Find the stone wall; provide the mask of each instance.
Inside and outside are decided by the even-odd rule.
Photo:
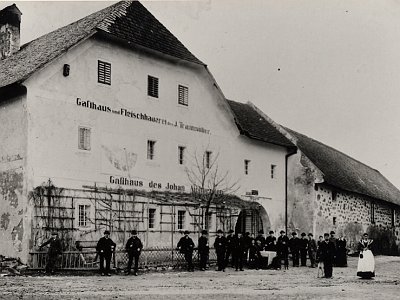
[[[333,230],[338,235],[345,235],[351,247],[360,239],[361,234],[365,232],[370,225],[374,225],[378,227],[393,230],[399,242],[400,240],[400,206],[398,206],[365,196],[341,190],[323,183],[323,176],[311,161],[299,151],[297,154],[289,158],[288,169],[288,231],[307,232],[311,232],[317,237]],[[395,210],[394,215],[394,227],[392,227],[392,220],[393,210]],[[372,204],[374,218],[372,221]]]
[[[317,230],[316,234],[321,235],[325,232],[335,231],[337,235],[344,235],[351,242],[356,242],[362,233],[367,231],[368,226],[373,225],[383,228],[394,229],[398,233],[399,227],[398,217],[396,217],[395,228],[392,227],[392,210],[395,209],[395,215],[400,214],[400,207],[366,196],[336,189],[327,185],[316,185],[316,202],[318,207],[316,217]],[[399,240],[398,234],[396,239]]]

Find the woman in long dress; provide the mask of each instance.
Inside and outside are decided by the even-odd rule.
[[[371,250],[371,246],[373,242],[373,240],[368,238],[368,234],[364,233],[362,238],[359,242],[358,247],[359,252],[360,250],[357,272],[357,276],[359,276],[363,278],[371,278],[375,276],[375,265],[374,258],[373,254]]]

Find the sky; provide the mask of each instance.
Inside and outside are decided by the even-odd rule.
[[[275,121],[335,148],[379,171],[400,189],[400,4],[398,0],[202,0],[198,1],[141,1],[151,13],[173,33],[192,53],[206,64],[227,98],[241,102],[251,101]],[[61,2],[1,1],[0,9],[15,2],[22,12],[21,38],[24,43],[116,2],[77,1]]]

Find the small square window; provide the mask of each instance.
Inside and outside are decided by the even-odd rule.
[[[180,165],[183,165],[185,161],[185,147],[182,146],[178,146],[178,161]]]
[[[189,91],[188,87],[182,85],[178,85],[178,104],[186,106],[188,106],[188,95],[189,97],[188,91]]]
[[[79,205],[78,208],[78,227],[85,228],[89,227],[90,206],[91,207],[92,206],[88,205]]]
[[[272,164],[271,167],[270,171],[271,171],[270,175],[272,179],[276,177],[276,168],[277,166]]]
[[[152,97],[157,98],[159,97],[159,79],[155,77],[148,75],[148,95]]]
[[[98,60],[98,82],[104,84],[111,85],[111,65],[110,63]]]
[[[147,159],[150,160],[154,160],[155,154],[155,145],[156,141],[150,140],[148,140],[147,143]]]
[[[155,217],[156,209],[152,208],[151,207],[148,211],[148,228],[151,229],[155,228]]]
[[[183,230],[185,226],[185,219],[186,211],[182,210],[178,210],[178,230]]]
[[[91,148],[91,129],[86,127],[79,127],[78,130],[78,149],[84,150],[88,150],[88,152]]]
[[[249,170],[250,160],[244,160],[244,171],[245,175],[248,175],[249,174]]]

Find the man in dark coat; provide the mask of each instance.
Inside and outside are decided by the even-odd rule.
[[[116,244],[111,240],[110,236],[110,233],[107,229],[104,233],[104,237],[100,238],[97,244],[96,249],[97,252],[100,258],[100,272],[102,276],[111,276],[110,270],[110,266],[112,255],[116,246]],[[104,260],[106,265],[105,270],[104,267]]]
[[[58,236],[57,232],[53,232],[51,238],[39,246],[39,249],[43,248],[44,246],[49,245],[49,248],[47,254],[47,263],[45,269],[46,273],[49,274],[53,274],[55,273],[56,265],[58,257],[62,252],[62,247],[61,242]]]
[[[198,251],[200,258],[200,269],[203,271],[205,271],[207,266],[207,263],[209,255],[209,243],[207,235],[209,233],[205,230],[202,231],[202,236],[199,237],[198,242]]]
[[[301,235],[301,239],[299,241],[299,246],[301,261],[301,266],[306,266],[307,256],[308,244],[308,240],[306,235],[307,234],[303,232]]]
[[[129,275],[131,270],[133,259],[135,260],[134,271],[134,275],[137,276],[138,268],[138,264],[140,255],[143,248],[143,245],[140,239],[137,235],[137,231],[136,230],[132,230],[131,232],[131,236],[128,240],[125,247],[128,254],[128,258],[127,275]]]
[[[268,251],[276,251],[276,237],[274,235],[274,231],[269,231],[269,235],[265,240],[265,250]]]
[[[313,235],[314,234],[310,233],[308,235],[308,255],[311,263],[311,267],[314,268],[316,267],[316,261],[317,245],[315,239],[313,239]]]
[[[231,264],[233,267],[233,262],[234,258],[233,257],[233,246],[234,234],[233,236],[234,231],[231,229],[228,234],[226,238],[226,245],[225,264],[226,268],[228,266],[230,261],[230,257],[232,256]]]
[[[293,267],[299,267],[299,244],[300,240],[297,236],[297,234],[298,233],[294,232],[292,233],[292,237],[289,241],[289,245],[290,251],[292,255],[293,265]]]
[[[189,273],[194,271],[194,267],[192,261],[193,252],[194,248],[194,244],[193,240],[189,237],[190,232],[186,230],[185,232],[184,230],[184,235],[179,241],[177,245],[177,247],[180,252],[180,253],[184,254],[185,260],[188,264],[188,269]]]
[[[289,264],[288,260],[289,246],[289,239],[286,235],[285,231],[281,230],[283,231],[280,231],[280,236],[278,237],[277,244],[277,254],[281,263],[282,260],[284,260],[284,265],[286,270],[287,269]]]
[[[334,243],[335,248],[335,252],[334,256],[333,265],[336,266],[336,262],[337,250],[337,238],[335,237],[335,233],[336,232],[332,231],[331,230],[329,240]]]
[[[233,255],[234,259],[235,271],[238,271],[239,268],[241,272],[242,270],[243,272],[243,263],[245,248],[245,241],[243,236],[242,233],[238,233],[235,237],[233,241]]]
[[[217,261],[218,271],[222,271],[225,272],[225,258],[226,248],[227,244],[226,239],[223,235],[223,232],[220,228],[217,232],[217,237],[216,237],[214,242],[214,246],[216,253],[217,257]]]
[[[265,241],[266,241],[263,235],[264,234],[263,230],[259,230],[258,235],[255,239],[256,240],[256,244],[260,245],[260,246],[262,249],[263,251],[265,246]],[[261,244],[257,242],[260,241],[261,241]]]
[[[324,241],[320,243],[319,251],[318,249],[319,254],[318,256],[320,261],[323,262],[324,266],[324,270],[325,278],[330,278],[332,277],[333,269],[333,265],[335,254],[336,249],[334,243],[329,238],[329,234],[325,232],[324,237]]]

